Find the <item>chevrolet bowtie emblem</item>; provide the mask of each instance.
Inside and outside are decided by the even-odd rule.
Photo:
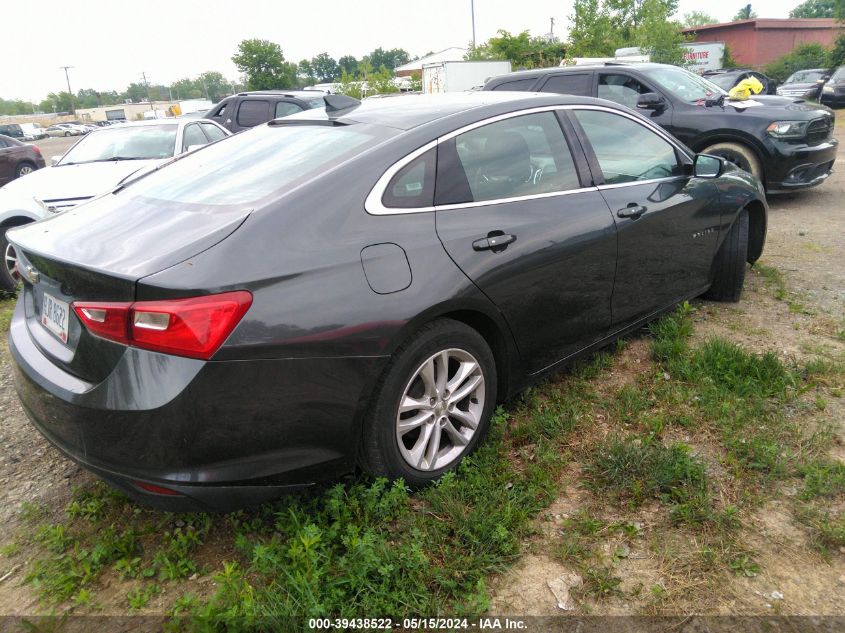
[[[29,281],[33,284],[37,284],[40,279],[40,274],[32,265],[27,265],[25,271],[26,276]]]

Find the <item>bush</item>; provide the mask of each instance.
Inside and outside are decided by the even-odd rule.
[[[831,51],[816,43],[798,45],[793,51],[769,63],[764,69],[764,73],[777,81],[782,82],[795,72],[799,70],[813,68],[827,68],[831,66]]]

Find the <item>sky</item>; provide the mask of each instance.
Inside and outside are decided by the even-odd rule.
[[[68,64],[72,91],[87,88],[122,91],[145,74],[150,83],[165,84],[209,70],[221,71],[228,80],[240,76],[231,59],[241,39],[264,38],[279,43],[287,60],[297,62],[325,51],[336,59],[348,53],[359,58],[378,47],[406,49],[413,57],[455,46],[464,47],[472,38],[470,0],[242,0],[223,2],[216,0],[133,0],[111,4],[96,0],[78,0],[69,4],[63,0],[2,0],[4,29],[0,42],[0,98],[40,102],[49,93],[67,89],[63,67]],[[501,28],[516,34],[527,29],[533,36],[548,33],[552,16],[555,20],[554,34],[565,38],[573,0],[475,0],[476,42],[484,42]],[[746,0],[723,0],[707,3],[696,0],[680,0],[679,15],[701,9],[723,21],[729,21]],[[753,7],[761,17],[784,18],[800,0],[759,0]]]

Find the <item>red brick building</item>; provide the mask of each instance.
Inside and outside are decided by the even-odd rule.
[[[762,66],[794,49],[798,45],[808,43],[817,43],[830,47],[838,35],[845,32],[845,27],[829,18],[792,18],[790,19],[754,19],[725,23],[705,25],[684,29],[682,33],[693,36],[695,42],[724,42],[728,47],[732,56],[741,66]]]

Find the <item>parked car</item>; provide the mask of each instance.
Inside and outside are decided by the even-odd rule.
[[[47,130],[39,125],[29,123],[31,124],[21,124],[21,128],[24,134],[23,139],[26,141],[31,141],[43,139],[48,137]]]
[[[833,72],[830,78],[825,84],[822,89],[821,96],[821,102],[830,107],[840,107],[845,105],[845,66],[841,66]]]
[[[200,150],[68,213],[8,233],[28,274],[9,330],[16,386],[33,424],[68,456],[138,499],[172,509],[239,507],[348,471],[357,460],[370,473],[424,486],[455,466],[483,440],[497,403],[580,355],[603,346],[688,298],[707,292],[713,299],[738,300],[747,263],[760,257],[766,233],[767,204],[758,180],[717,157],[697,155],[646,118],[612,102],[584,97],[470,92],[358,101],[329,94],[326,110],[311,110],[272,122]]]
[[[45,167],[45,161],[38,147],[33,145],[23,143],[11,137],[0,135],[0,187],[14,179],[29,174],[38,169]]]
[[[695,151],[721,156],[757,177],[770,193],[795,190],[819,185],[830,175],[836,156],[838,141],[833,138],[834,114],[825,106],[774,96],[755,96],[751,103],[734,103],[728,100],[726,92],[708,80],[678,67],[660,64],[627,64],[609,63],[589,66],[560,67],[514,73],[490,79],[483,90],[520,90],[596,96],[614,101],[645,114]]]
[[[803,98],[817,100],[820,96],[823,85],[830,75],[827,69],[819,68],[798,71],[789,76],[782,85],[777,88],[777,94],[782,96]]]
[[[57,124],[47,128],[46,131],[49,137],[66,137],[82,135],[82,131],[75,126],[68,126],[64,124]]]
[[[111,189],[142,170],[151,169],[184,152],[228,136],[229,132],[213,122],[170,119],[129,123],[100,129],[82,138],[61,157],[54,157],[53,165],[12,182],[0,189],[0,221],[8,211],[16,218],[26,211],[26,217],[38,219],[69,209]],[[5,265],[0,267],[0,290],[12,291],[20,280],[13,252],[6,252]],[[0,240],[0,247],[6,251],[6,243]],[[0,232],[5,233],[4,225],[0,223]]]
[[[0,135],[22,140],[25,136],[23,130],[19,124],[4,124],[0,126]]]
[[[775,95],[777,82],[773,79],[752,69],[735,68],[710,70],[701,75],[715,84],[725,91],[728,92],[743,80],[753,78],[759,81],[763,87],[761,94],[768,95]]]
[[[324,107],[323,95],[314,91],[270,91],[243,92],[227,97],[214,106],[204,114],[204,118],[214,121],[234,133],[251,128],[276,118],[283,117],[305,110]]]

